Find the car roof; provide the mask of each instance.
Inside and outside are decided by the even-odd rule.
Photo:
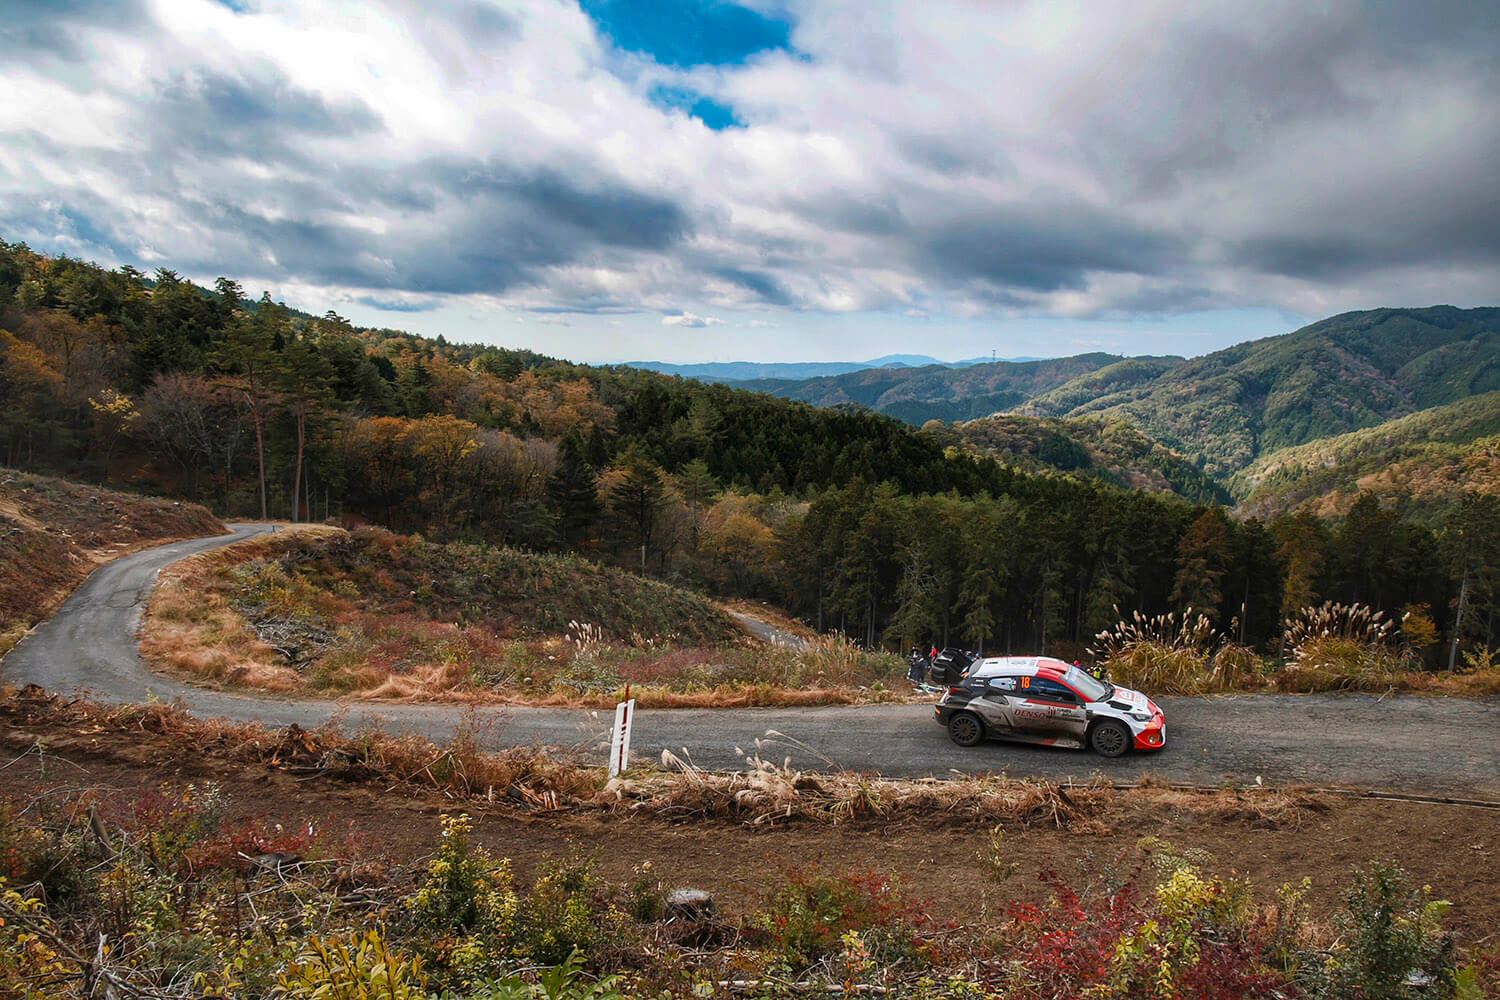
[[[970,677],[1017,676],[1037,676],[1060,680],[1070,668],[1069,663],[1050,657],[1029,656],[986,657],[969,670]]]

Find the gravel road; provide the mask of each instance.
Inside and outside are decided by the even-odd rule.
[[[1125,783],[1145,776],[1196,784],[1303,783],[1500,801],[1500,699],[1302,695],[1245,695],[1157,699],[1167,716],[1169,744],[1162,752],[1110,761],[1077,751],[997,743],[966,750],[955,746],[932,720],[932,705],[726,710],[647,710],[638,712],[632,745],[637,756],[657,756],[665,747],[709,768],[736,768],[761,739],[763,757],[804,767],[847,768],[900,776],[942,776],[957,771],[1084,780],[1098,773]],[[30,682],[60,693],[82,693],[107,703],[180,698],[198,715],[311,727],[338,715],[348,727],[373,722],[392,732],[412,731],[443,741],[466,711],[450,707],[282,699],[195,687],[151,673],[140,658],[135,634],[159,569],[180,558],[272,530],[268,524],[236,524],[231,535],[173,543],[125,557],[98,569],[46,624],[41,625],[0,663],[0,680],[16,687]],[[467,715],[488,745],[558,744],[590,750],[604,742],[613,713],[537,708],[468,710]]]

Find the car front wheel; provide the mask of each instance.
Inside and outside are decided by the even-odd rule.
[[[977,717],[967,712],[962,712],[954,715],[949,721],[948,728],[950,739],[959,746],[971,747],[980,743],[984,737],[983,725]]]
[[[1121,756],[1129,750],[1132,742],[1129,730],[1122,723],[1106,721],[1097,724],[1089,735],[1089,741],[1092,748],[1103,757],[1116,758]]]

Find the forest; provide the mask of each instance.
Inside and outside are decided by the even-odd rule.
[[[1123,615],[1198,609],[1239,642],[1266,648],[1288,613],[1325,600],[1361,602],[1408,621],[1407,639],[1435,665],[1446,664],[1449,642],[1493,645],[1500,551],[1500,499],[1468,495],[1438,522],[1390,497],[1361,496],[1335,521],[1303,512],[1267,521],[1232,518],[1223,506],[1127,489],[1084,475],[1026,471],[957,445],[946,424],[917,428],[857,407],[828,408],[632,369],[578,365],[525,350],[451,343],[394,330],[359,329],[333,311],[316,316],[252,295],[227,278],[203,288],[170,270],[113,269],[0,241],[0,461],[8,466],[201,502],[227,517],[372,522],[438,539],[478,541],[540,551],[565,551],[716,594],[773,600],[822,630],[837,630],[869,646],[960,645],[981,651],[1076,655]]]

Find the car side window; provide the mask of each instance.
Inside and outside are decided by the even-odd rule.
[[[1030,696],[1041,700],[1076,704],[1078,700],[1076,695],[1068,688],[1060,683],[1042,678],[1035,678],[1032,683],[1030,689]]]
[[[995,677],[988,682],[991,689],[1002,691],[1015,691],[1018,686],[1016,677]]]

